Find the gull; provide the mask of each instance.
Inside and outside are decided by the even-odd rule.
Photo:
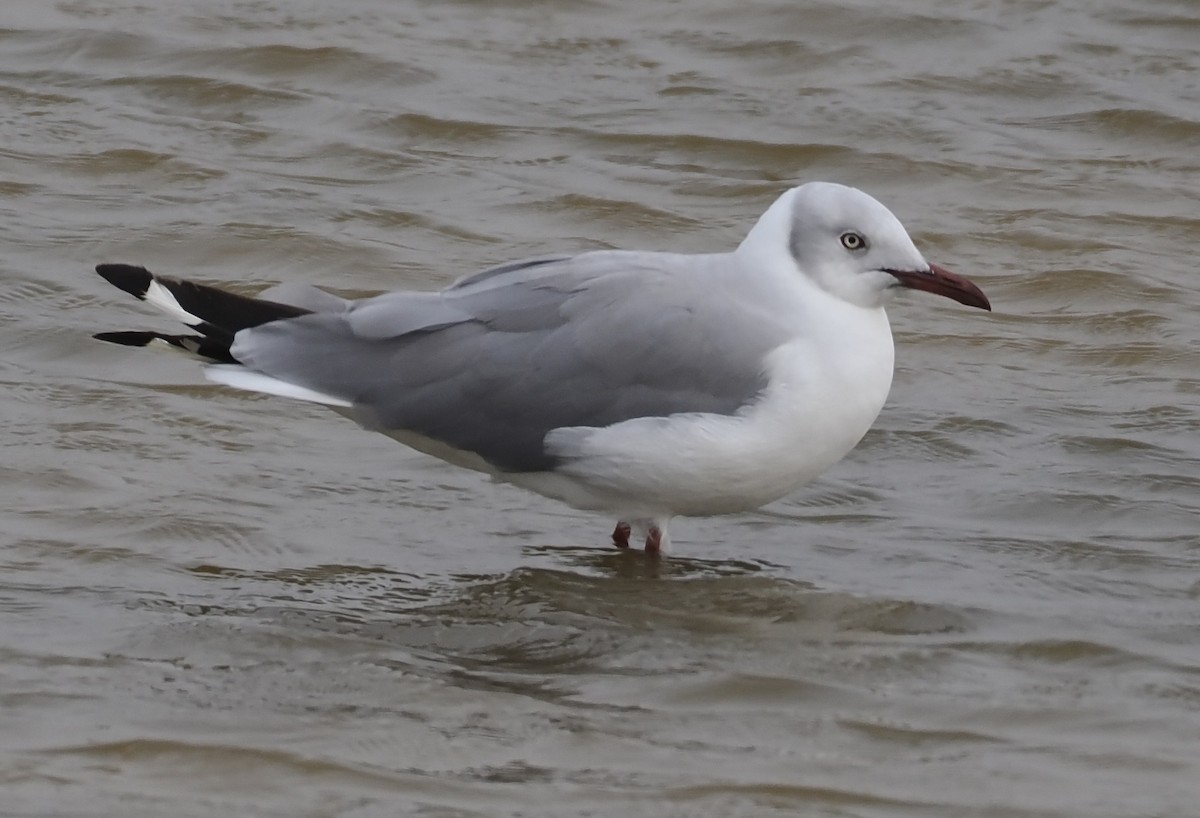
[[[613,544],[626,549],[635,535],[650,554],[669,551],[668,523],[676,516],[705,516],[750,511],[787,495],[840,461],[865,435],[884,405],[893,377],[894,347],[885,306],[902,288],[925,291],[990,311],[985,294],[971,281],[924,259],[895,215],[858,188],[813,181],[782,193],[732,252],[704,254],[604,250],[506,263],[460,279],[438,292],[400,291],[349,301],[313,287],[284,285],[256,299],[119,263],[95,268],[107,281],[188,325],[187,335],[148,331],[104,332],[95,338],[132,347],[162,341],[206,361],[206,378],[229,387],[322,404],[414,449],[582,509],[616,516]]]

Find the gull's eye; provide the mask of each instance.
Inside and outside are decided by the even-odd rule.
[[[867,245],[866,239],[860,234],[856,232],[851,231],[842,234],[839,239],[844,248],[851,251],[857,251],[865,249]]]

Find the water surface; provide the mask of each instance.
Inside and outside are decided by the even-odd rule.
[[[8,0],[0,17],[0,441],[0,814],[18,816],[990,816],[1190,816],[1200,811],[1200,577],[1198,189],[1200,9],[1192,2],[688,2],[166,2]],[[98,260],[133,262],[250,292],[279,281],[323,282],[349,294],[442,285],[462,274],[518,257],[606,246],[703,252],[730,249],[781,190],[810,178],[860,185],[893,207],[929,258],[978,280],[997,307],[992,315],[913,295],[889,310],[898,339],[896,387],[875,429],[851,456],[812,486],[758,513],[675,524],[678,557],[660,565],[607,547],[605,521],[429,460],[313,407],[211,387],[182,359],[93,343],[92,331],[163,324],[89,272]]]

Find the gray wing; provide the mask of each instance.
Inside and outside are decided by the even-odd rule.
[[[786,338],[787,330],[730,291],[729,277],[714,274],[729,257],[599,251],[576,256],[506,265],[462,280],[438,293],[400,292],[343,304],[342,308],[270,323],[239,333],[231,353],[246,366],[276,378],[349,400],[360,423],[382,431],[408,431],[475,454],[502,471],[538,471],[554,467],[543,441],[548,431],[562,427],[601,427],[633,418],[692,412],[731,414],[751,402],[764,386],[763,356]]]

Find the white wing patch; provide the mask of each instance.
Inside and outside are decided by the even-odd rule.
[[[235,365],[217,365],[206,367],[204,371],[206,378],[213,382],[239,389],[321,404],[336,407],[348,408],[353,405],[350,401],[287,382]]]
[[[170,291],[156,280],[152,279],[144,295],[145,301],[186,324],[190,326],[198,326],[204,323],[204,320],[186,311]]]

